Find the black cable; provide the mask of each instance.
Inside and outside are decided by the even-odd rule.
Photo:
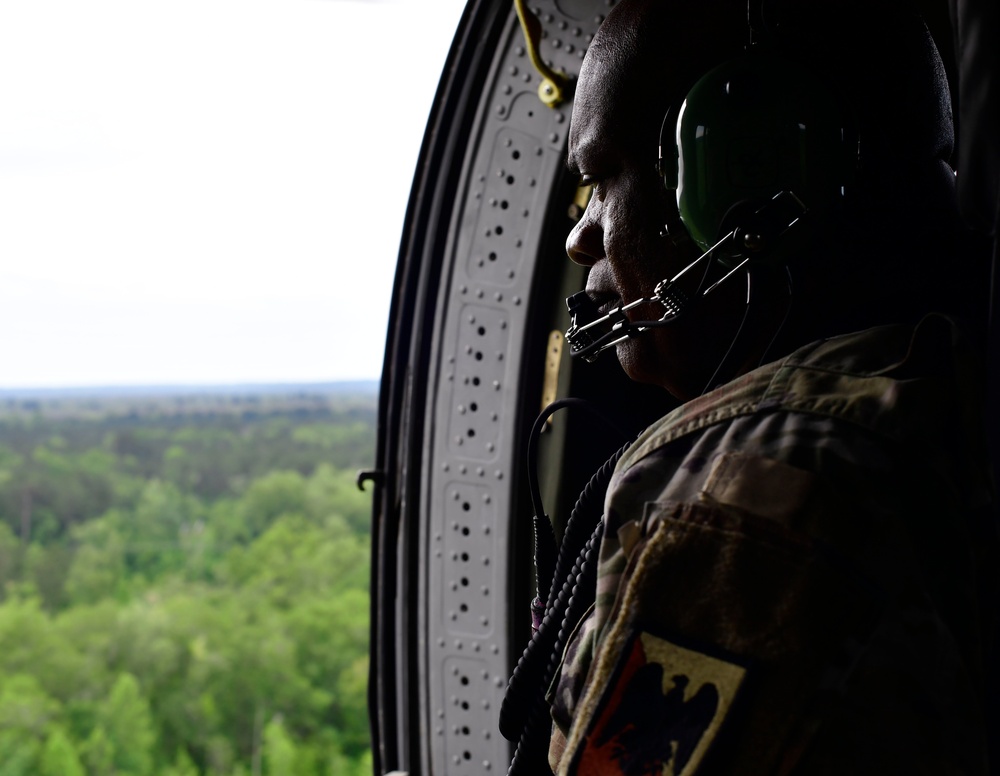
[[[556,401],[548,405],[537,418],[532,428],[527,451],[528,481],[529,494],[534,512],[533,519],[533,527],[535,539],[536,599],[533,603],[533,609],[538,610],[544,602],[548,600],[554,576],[557,552],[551,523],[542,503],[538,478],[538,451],[542,430],[546,422],[555,412],[568,407],[585,410],[608,426],[626,440],[630,437],[613,420],[599,410],[591,403],[583,399],[568,397]]]
[[[763,365],[766,361],[771,350],[774,346],[790,317],[794,300],[794,287],[792,274],[789,267],[785,265],[786,282],[788,294],[788,302],[782,319],[758,362],[758,366]]]
[[[562,626],[582,559],[588,547],[588,536],[593,543],[594,525],[602,526],[603,497],[615,465],[632,442],[629,442],[617,451],[593,476],[579,496],[570,516],[555,566],[553,580],[563,580],[563,584],[558,588],[554,581],[548,592],[546,606],[540,625],[525,648],[512,675],[501,707],[499,723],[501,733],[509,740],[518,740],[530,720],[535,703],[539,695],[543,698],[554,669],[543,662],[552,655],[559,641],[557,628]],[[567,572],[566,567],[575,560],[576,564]]]
[[[725,354],[718,364],[714,372],[702,391],[702,394],[707,393],[716,384],[716,380],[727,364],[742,333],[745,325],[749,317],[751,301],[751,291],[752,285],[751,274],[748,270],[747,275],[747,296],[743,315],[738,326],[735,334]]]
[[[547,771],[547,757],[551,726],[546,691],[554,676],[571,629],[590,605],[596,591],[596,557],[604,527],[603,521],[599,521],[596,528],[578,557],[557,598],[557,603],[546,617],[536,636],[544,635],[532,644],[550,640],[549,635],[555,632],[555,637],[549,649],[534,654],[549,658],[543,665],[540,659],[532,662],[544,668],[524,718],[516,749],[507,776],[534,776]],[[560,628],[555,630],[557,620]]]

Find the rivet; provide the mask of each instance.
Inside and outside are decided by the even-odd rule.
[[[511,66],[509,69],[509,75],[514,76],[518,75],[519,71],[519,70],[517,66]]]

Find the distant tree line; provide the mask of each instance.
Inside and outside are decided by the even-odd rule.
[[[370,500],[354,486],[354,472],[374,461],[375,397],[341,398],[268,397],[262,402],[193,402],[184,410],[171,400],[78,401],[48,406],[0,406],[0,776],[196,776],[366,776],[371,772],[366,711]]]

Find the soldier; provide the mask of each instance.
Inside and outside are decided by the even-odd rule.
[[[978,413],[982,397],[975,350],[947,311],[975,306],[963,281],[977,271],[965,258],[953,201],[951,108],[941,63],[926,28],[902,3],[763,3],[750,10],[758,44],[745,53],[748,31],[744,0],[625,0],[610,15],[589,49],[579,80],[569,139],[569,165],[594,187],[589,206],[566,243],[570,258],[590,268],[587,291],[601,314],[647,299],[617,316],[632,321],[632,333],[614,348],[631,378],[661,385],[685,403],[645,432],[619,462],[607,495],[594,607],[576,629],[549,694],[554,723],[548,761],[556,773],[986,773],[985,664],[992,615],[994,546],[988,466]],[[757,113],[784,113],[806,133],[784,147]],[[656,285],[693,265],[674,285],[681,314],[667,313]],[[703,151],[675,146],[676,109],[686,98],[677,135],[722,143]],[[722,101],[703,109],[696,84]],[[718,256],[691,264],[726,234]],[[787,177],[783,170],[790,157],[801,168]],[[639,334],[637,321],[658,322]]]

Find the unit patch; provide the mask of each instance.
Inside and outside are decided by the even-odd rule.
[[[717,735],[746,676],[746,668],[730,658],[707,654],[643,632],[633,635],[620,660],[617,672],[600,702],[580,753],[575,773],[591,776],[655,774],[665,776],[688,776],[696,771]]]

